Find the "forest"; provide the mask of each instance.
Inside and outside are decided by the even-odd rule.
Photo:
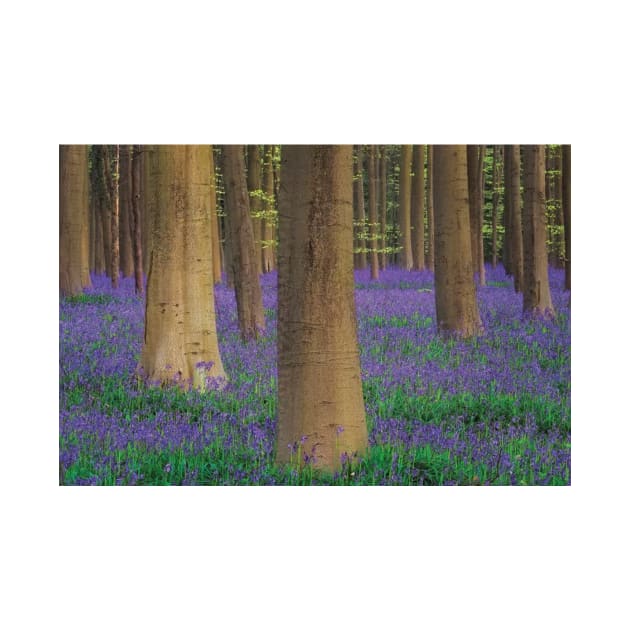
[[[571,145],[59,145],[59,485],[433,485],[571,485],[570,345],[571,275]]]

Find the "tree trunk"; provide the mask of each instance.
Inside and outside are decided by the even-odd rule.
[[[480,286],[485,286],[485,276],[482,235],[482,192],[481,188],[482,176],[482,170],[481,166],[483,162],[484,148],[478,145],[467,145],[467,170],[469,193],[471,237],[471,251],[474,275],[476,273]]]
[[[479,207],[479,220],[478,243],[478,253],[479,259],[478,263],[479,271],[479,283],[481,287],[486,286],[485,258],[483,234],[485,202],[485,176],[484,165],[486,149],[485,145],[480,145],[478,162],[479,190],[479,197],[478,201]]]
[[[362,454],[367,448],[367,430],[361,381],[356,323],[352,248],[353,184],[352,146],[289,146],[283,147],[282,167],[283,179],[280,202],[280,237],[278,289],[278,430],[276,458],[279,463],[308,461],[318,468],[333,470],[340,468],[342,455]]]
[[[471,247],[472,243],[470,227],[469,192],[467,169],[467,150],[465,145],[435,145],[434,151],[435,245],[435,291],[437,324],[439,332],[446,335],[455,334],[464,338],[478,335],[483,331],[477,304],[472,264]]]
[[[219,231],[219,225],[217,207],[217,197],[214,153],[214,149],[210,154],[210,163],[211,172],[209,176],[210,180],[211,190],[209,202],[210,204],[210,233],[212,258],[213,280],[215,285],[220,283],[222,279],[221,250]]]
[[[411,233],[411,173],[412,145],[402,145],[401,150],[401,162],[399,192],[399,212],[402,247],[401,258],[401,265],[404,269],[409,270],[413,268],[413,259]]]
[[[370,242],[369,241],[370,259],[371,279],[376,281],[379,277],[378,250],[377,240],[378,236],[377,194],[376,177],[376,145],[370,145],[368,149],[368,214]]]
[[[521,168],[520,145],[505,145],[505,176],[506,192],[505,196],[506,210],[509,216],[509,233],[505,235],[509,243],[510,259],[510,269],[514,279],[514,288],[516,292],[523,292],[523,241],[521,199],[521,179],[520,172]]]
[[[256,271],[259,276],[262,272],[262,258],[261,247],[262,227],[261,223],[262,205],[262,177],[260,153],[259,145],[248,145],[247,149],[248,155],[247,181],[248,183],[249,199],[252,221],[253,236],[256,249]]]
[[[199,145],[160,145],[155,147],[156,191],[153,243],[147,285],[144,344],[142,352],[141,366],[147,378],[153,382],[173,382],[203,390],[207,384],[207,378],[226,378],[219,352],[216,328],[210,230],[210,198],[212,191],[211,147]]]
[[[545,166],[545,156],[544,145],[525,145],[523,149],[524,159],[524,180],[525,198],[523,210],[523,257],[524,261],[523,278],[523,312],[527,315],[539,315],[554,316],[554,310],[550,294],[548,273],[546,239]]]
[[[434,253],[435,249],[434,226],[434,188],[433,184],[434,178],[434,170],[433,166],[434,158],[433,146],[429,144],[427,154],[427,231],[428,240],[427,265],[430,270],[434,272],[434,262],[435,258]]]
[[[493,154],[492,171],[493,175],[492,184],[492,268],[495,269],[497,265],[497,223],[501,181],[501,145],[494,145],[493,150]]]
[[[225,145],[223,166],[225,190],[226,214],[231,231],[233,250],[232,254],[233,270],[239,327],[242,340],[247,341],[257,338],[265,329],[265,323],[261,289],[256,265],[257,251],[254,241],[252,222],[250,211],[244,160],[244,145]]]
[[[379,164],[380,178],[380,187],[379,191],[380,197],[380,227],[381,237],[380,250],[380,265],[381,269],[386,269],[387,265],[387,255],[386,251],[387,247],[387,154],[385,145],[381,145],[380,150],[380,159]]]
[[[144,195],[144,202],[142,208],[142,222],[141,233],[142,235],[143,269],[148,270],[150,267],[150,260],[152,248],[154,219],[155,209],[157,205],[157,182],[158,178],[157,163],[157,155],[158,145],[143,145],[143,177],[142,188]]]
[[[131,231],[130,227],[131,201],[131,145],[120,145],[120,168],[119,185],[120,203],[119,231],[120,270],[124,278],[133,276],[134,270],[133,253]]]
[[[562,203],[564,226],[564,234],[565,256],[564,260],[565,278],[565,290],[571,290],[571,145],[562,145]]]
[[[413,270],[423,270],[425,266],[424,243],[424,208],[425,204],[424,161],[424,145],[413,145],[413,172],[411,198],[412,234],[412,243],[413,265]]]
[[[355,227],[357,250],[355,258],[355,268],[360,269],[367,269],[367,248],[365,236],[366,225],[365,204],[363,178],[363,149],[362,145],[355,145],[356,156],[354,163],[355,168],[353,182],[353,201],[355,221]]]
[[[262,269],[265,274],[273,270],[273,256],[272,252],[273,240],[273,233],[272,226],[275,202],[274,197],[273,155],[273,145],[265,145],[264,152],[263,178],[264,196],[264,216],[262,224]]]
[[[88,187],[88,164],[87,145],[60,145],[59,152],[60,169],[59,190],[60,242],[59,249],[60,293],[65,296],[73,296],[81,294],[84,288],[92,287],[89,271],[89,210]]]
[[[132,236],[132,245],[134,268],[135,294],[140,295],[143,293],[143,285],[144,281],[143,274],[142,225],[142,218],[141,209],[144,203],[142,186],[144,166],[144,148],[140,145],[133,145],[131,160],[131,202],[130,225]]]
[[[105,261],[105,272],[111,278],[111,212],[112,202],[111,191],[109,183],[110,177],[110,158],[108,146],[104,145],[99,147],[101,154],[100,164],[102,169],[100,182],[102,187],[101,196],[101,202],[99,206],[101,214],[104,259]]]
[[[112,146],[113,162],[111,166],[108,159],[108,177],[109,197],[111,205],[111,221],[110,225],[111,229],[110,241],[111,245],[110,274],[113,289],[117,289],[119,284],[120,268],[119,239],[119,215],[120,209],[119,178],[120,160],[119,145]],[[111,170],[113,165],[113,173]]]

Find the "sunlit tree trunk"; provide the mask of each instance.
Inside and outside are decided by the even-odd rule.
[[[356,323],[352,248],[353,230],[353,178],[352,145],[303,146],[290,145],[283,147],[282,162],[283,183],[279,211],[278,340],[278,428],[276,458],[279,463],[296,462],[308,456],[315,467],[332,470],[340,468],[342,454],[361,454],[367,449],[367,431],[361,381]]]
[[[401,265],[404,269],[409,270],[413,268],[412,238],[411,240],[411,175],[412,145],[402,145],[401,150],[401,159],[399,193],[400,191],[399,204],[399,213],[402,245],[401,260]]]
[[[261,221],[262,201],[261,197],[262,189],[262,180],[260,150],[259,145],[248,145],[247,176],[250,208],[252,217],[252,226],[254,239],[256,250],[256,270],[258,274],[262,274],[262,263],[261,242],[262,230]]]
[[[509,215],[509,231],[506,235],[506,239],[509,243],[510,259],[510,270],[514,279],[514,288],[516,292],[522,292],[523,288],[523,240],[521,198],[521,177],[520,173],[521,167],[520,145],[505,145],[505,177],[506,191],[505,195],[506,211]]]
[[[134,268],[131,231],[130,226],[131,202],[131,149],[130,145],[120,145],[119,193],[120,200],[119,203],[120,210],[119,219],[119,235],[120,269],[123,277],[132,277]]]
[[[205,388],[207,377],[225,377],[218,346],[215,315],[210,229],[211,161],[211,147],[200,145],[160,145],[154,147],[156,199],[152,253],[147,282],[145,329],[141,366],[146,377],[152,382],[174,382],[199,389]]]
[[[381,145],[380,150],[379,170],[380,174],[380,186],[379,190],[380,200],[380,232],[381,236],[380,245],[380,268],[384,270],[387,266],[387,255],[386,251],[387,245],[387,154],[385,145]]]
[[[477,335],[482,331],[482,327],[477,304],[472,264],[468,177],[467,170],[467,149],[465,145],[434,145],[435,247],[435,286],[436,314],[438,329],[442,334],[466,337]]]
[[[107,182],[109,190],[109,196],[111,212],[110,215],[110,248],[111,252],[110,259],[110,269],[109,273],[111,280],[113,289],[118,288],[120,272],[119,235],[119,216],[120,206],[119,183],[119,169],[120,165],[119,154],[119,145],[115,145],[111,147],[111,165],[109,158],[107,161]]]
[[[425,201],[424,164],[424,145],[413,145],[413,171],[411,196],[412,240],[413,269],[422,271],[425,267],[424,240],[424,213]]]
[[[467,171],[469,191],[471,237],[471,251],[473,267],[473,271],[477,275],[480,286],[485,286],[485,275],[482,234],[482,167],[485,147],[477,145],[467,145]]]
[[[358,250],[355,256],[355,268],[359,269],[363,269],[367,268],[367,248],[365,236],[366,221],[363,178],[363,149],[362,145],[356,145],[355,150],[356,154],[354,163],[355,169],[354,174],[353,199],[355,223],[355,231],[357,235],[356,241]]]
[[[231,234],[233,247],[232,258],[238,321],[241,337],[245,341],[258,338],[265,328],[262,294],[256,265],[257,251],[254,241],[252,222],[250,211],[244,160],[244,145],[225,145],[223,166],[225,189],[226,213]]]
[[[263,179],[263,188],[265,197],[264,202],[264,218],[262,224],[262,269],[264,273],[272,271],[273,267],[273,255],[272,251],[273,241],[272,219],[275,202],[274,197],[273,155],[273,145],[265,145],[264,152]]]
[[[148,271],[150,264],[150,259],[152,247],[154,216],[157,203],[157,180],[158,176],[157,157],[157,152],[159,145],[143,145],[143,178],[142,187],[143,191],[142,222],[141,232],[142,236],[143,268]]]
[[[427,266],[432,272],[434,269],[434,262],[435,240],[434,235],[435,231],[434,226],[434,189],[433,182],[434,176],[433,159],[433,146],[429,144],[427,152],[427,236],[428,240],[427,255]]]
[[[376,145],[369,145],[368,150],[368,211],[369,231],[370,239],[369,243],[371,279],[376,280],[379,276],[379,269],[377,248],[378,248],[377,240],[378,228],[377,201],[376,170]]]
[[[555,316],[549,286],[546,241],[545,158],[544,145],[524,145],[523,149],[524,161],[524,185],[525,195],[523,211],[523,258],[524,262],[523,277],[523,314],[533,314]]]
[[[59,152],[60,172],[59,176],[60,232],[59,251],[60,293],[65,296],[81,295],[83,289],[91,286],[89,270],[89,211],[88,188],[88,164],[87,145],[60,145]]]
[[[135,292],[139,295],[143,293],[144,273],[143,261],[142,238],[142,208],[144,204],[144,193],[142,185],[143,181],[144,161],[144,148],[140,145],[133,145],[131,157],[131,200],[130,227],[132,235],[132,245],[134,268],[134,274]]]
[[[497,234],[498,212],[501,183],[501,145],[494,145],[493,150],[493,154],[492,171],[493,175],[492,184],[492,266],[494,270],[497,266],[498,252]]]
[[[101,187],[101,202],[98,207],[101,213],[101,218],[103,245],[103,249],[105,265],[105,272],[109,277],[111,274],[111,211],[112,203],[111,190],[109,185],[110,175],[110,158],[108,146],[104,145],[98,147],[100,154],[100,159],[99,163],[101,168],[100,183]]]
[[[209,178],[211,189],[209,201],[210,207],[210,233],[212,258],[213,280],[215,285],[220,283],[222,279],[222,272],[220,244],[219,225],[217,209],[216,171],[214,160],[214,150],[210,152],[211,169],[211,174]]]
[[[562,204],[564,224],[564,233],[565,255],[564,263],[565,275],[565,290],[571,290],[571,145],[562,145]]]

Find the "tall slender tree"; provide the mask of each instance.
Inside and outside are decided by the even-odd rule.
[[[387,213],[387,152],[385,144],[380,146],[379,175],[380,220],[380,252],[379,257],[381,270],[387,267]]]
[[[119,284],[120,268],[119,229],[120,198],[119,191],[119,174],[120,162],[119,145],[115,145],[111,147],[111,165],[109,158],[107,161],[107,183],[109,191],[108,197],[110,202],[110,227],[111,231],[110,240],[110,276],[113,288],[117,288]]]
[[[131,154],[131,145],[120,145],[119,189],[119,235],[120,269],[123,277],[127,278],[132,276],[134,272],[134,267],[131,230],[130,228],[131,200],[131,179],[132,175]]]
[[[562,204],[564,224],[564,232],[565,256],[564,260],[565,278],[565,290],[571,290],[571,145],[562,145]]]
[[[260,153],[259,145],[248,145],[247,150],[247,179],[250,202],[249,200],[252,219],[252,225],[254,240],[257,252],[256,261],[256,269],[258,274],[262,274],[262,259],[261,244],[262,228],[261,224],[262,202],[261,194],[262,192],[262,175]]]
[[[299,460],[305,456],[318,468],[339,469],[342,454],[363,453],[367,447],[367,430],[361,382],[355,311],[352,245],[353,232],[352,219],[352,145],[302,146],[290,145],[283,148],[279,217],[278,326],[278,426],[276,460],[281,463]]]
[[[482,326],[477,305],[472,263],[469,201],[468,200],[467,150],[465,145],[434,145],[435,247],[435,283],[436,317],[439,332],[448,335],[454,334],[464,337],[476,336],[482,332]]]
[[[134,267],[134,274],[135,292],[138,296],[143,293],[144,283],[144,275],[142,241],[142,209],[144,201],[143,181],[144,159],[144,151],[142,145],[133,145],[131,153],[131,200],[130,227],[132,235],[132,244]]]
[[[428,240],[427,255],[427,266],[432,272],[434,269],[434,262],[435,240],[434,235],[435,231],[434,226],[434,189],[433,185],[434,175],[433,160],[434,162],[433,151],[433,146],[429,144],[427,154],[427,236]]]
[[[514,280],[514,288],[516,292],[523,292],[523,240],[521,198],[521,158],[520,145],[507,145],[504,147],[505,153],[505,197],[506,211],[509,217],[509,229],[506,233],[506,242],[509,246],[510,258],[510,270]]]
[[[88,156],[87,145],[60,145],[59,152],[60,172],[59,176],[60,232],[59,262],[60,276],[60,293],[65,296],[74,296],[82,293],[83,289],[92,286],[89,271],[89,212],[88,189]]]
[[[501,183],[501,169],[502,161],[501,157],[502,149],[502,145],[494,145],[493,149],[492,164],[492,253],[492,266],[494,270],[497,266],[498,254],[498,240],[497,236],[498,218],[498,213],[500,193]]]
[[[222,279],[221,248],[219,220],[217,209],[217,199],[216,172],[214,156],[214,149],[210,154],[210,159],[211,163],[210,167],[213,175],[210,179],[211,192],[209,201],[210,205],[210,236],[212,243],[211,247],[212,255],[213,280],[215,284],[219,284]]]
[[[485,286],[485,274],[482,229],[483,208],[482,199],[483,192],[482,187],[483,169],[482,169],[485,147],[478,145],[467,145],[467,159],[470,215],[471,237],[471,253],[474,273],[477,275],[480,286]]]
[[[411,175],[412,145],[402,145],[401,152],[399,193],[399,217],[402,243],[401,260],[401,265],[404,269],[409,270],[413,268],[412,238],[411,240]]]
[[[363,162],[364,154],[362,145],[356,145],[355,149],[353,197],[356,248],[355,261],[355,268],[360,269],[367,269],[367,246],[365,236],[366,221],[363,176]]]
[[[226,213],[227,221],[231,233],[233,249],[232,260],[239,327],[242,339],[246,341],[257,338],[265,328],[262,294],[255,260],[260,258],[255,245],[245,169],[244,145],[225,145],[223,149],[224,153],[224,170]]]
[[[424,145],[413,145],[413,171],[411,197],[412,241],[413,269],[422,271],[425,267],[424,226],[425,193],[424,170],[425,172],[424,157]]]
[[[368,211],[369,231],[370,239],[369,243],[371,279],[376,281],[379,276],[378,249],[378,226],[377,203],[376,161],[376,152],[377,150],[375,145],[369,145],[368,150]]]
[[[143,194],[142,217],[143,223],[141,229],[142,238],[143,268],[147,271],[150,267],[150,259],[152,250],[154,217],[157,205],[157,187],[158,181],[157,152],[160,145],[143,145],[143,179],[142,186]]]
[[[551,298],[549,285],[546,240],[545,157],[544,145],[525,145],[523,149],[524,161],[524,184],[525,196],[523,210],[523,258],[524,262],[523,279],[523,310],[525,314],[542,315],[553,317],[555,313]]]
[[[147,283],[145,327],[141,364],[144,373],[151,382],[176,382],[182,385],[202,389],[206,386],[208,377],[225,377],[217,340],[212,270],[212,242],[210,237],[211,147],[200,145],[159,145],[154,147],[156,174],[156,204],[153,219],[153,243]]]
[[[263,179],[264,201],[264,217],[262,225],[262,267],[264,274],[273,270],[273,216],[275,205],[273,163],[273,145],[265,145],[264,152]]]

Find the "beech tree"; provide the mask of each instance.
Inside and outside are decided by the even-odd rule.
[[[210,198],[212,191],[211,147],[202,145],[155,145],[153,149],[155,196],[155,210],[152,217],[153,233],[151,259],[147,282],[144,341],[141,359],[142,372],[152,382],[175,382],[185,387],[204,388],[208,377],[224,378],[225,374],[218,346],[215,315],[210,224]]]
[[[260,257],[255,245],[245,170],[244,153],[244,145],[225,145],[223,162],[227,224],[231,233],[233,273],[239,325],[241,336],[244,341],[256,339],[265,328],[265,324],[261,290],[256,262]]]
[[[134,273],[135,293],[139,295],[143,293],[143,288],[144,280],[143,273],[144,269],[143,264],[142,235],[142,212],[144,192],[142,187],[144,162],[144,153],[142,145],[133,145],[131,157],[131,201],[130,226],[132,237],[132,245],[134,268]]]
[[[505,240],[509,250],[510,271],[514,279],[514,288],[516,292],[522,292],[523,288],[523,240],[521,198],[521,154],[519,145],[506,145],[504,149],[505,155],[505,164],[504,168],[505,174],[505,206],[506,220],[509,225],[509,230],[506,230]]]
[[[428,240],[427,251],[427,266],[432,272],[434,269],[434,210],[433,163],[433,146],[429,145],[427,152],[427,236]]]
[[[342,454],[362,454],[367,447],[367,430],[361,382],[355,308],[352,246],[353,236],[353,166],[351,145],[283,146],[282,161],[283,185],[280,190],[279,213],[278,326],[278,423],[276,461],[282,463],[307,461],[316,467],[332,470],[340,468]]]
[[[387,227],[387,153],[385,145],[381,145],[379,153],[380,154],[379,163],[379,192],[380,206],[379,210],[380,230],[380,248],[379,257],[381,270],[387,268],[387,236],[386,238]]]
[[[545,160],[544,145],[523,145],[524,163],[524,190],[525,194],[523,212],[523,310],[525,314],[538,315],[553,317],[555,313],[551,298],[549,285],[546,240]]]
[[[119,237],[120,269],[122,276],[126,278],[132,276],[134,272],[134,266],[131,231],[130,226],[131,202],[131,180],[132,176],[131,149],[131,145],[120,145],[119,188]]]
[[[59,251],[60,293],[65,296],[81,295],[83,289],[92,286],[89,271],[89,211],[88,188],[88,158],[87,145],[60,145],[59,150],[60,173],[59,178],[59,215],[60,219],[59,234]]]
[[[565,290],[571,290],[571,145],[562,145],[562,204],[564,224],[564,233],[565,255],[564,259],[565,279]]]
[[[413,145],[413,171],[411,197],[412,241],[413,269],[422,271],[425,267],[424,240],[424,210],[425,204],[424,200],[425,194],[424,171],[424,145]]]
[[[354,222],[355,240],[355,254],[354,259],[355,268],[360,269],[367,269],[367,245],[365,237],[366,220],[363,178],[363,147],[360,145],[356,145],[355,149],[353,191]]]
[[[434,165],[435,241],[435,292],[437,325],[440,332],[447,335],[456,334],[462,337],[470,337],[483,332],[477,304],[473,272],[471,248],[470,214],[468,196],[467,145],[435,145],[433,149]]]
[[[274,187],[273,150],[273,145],[266,145],[264,151],[263,181],[264,199],[264,216],[262,224],[262,270],[266,273],[272,271],[274,267],[273,242],[274,238],[273,231],[273,213],[275,204]]]
[[[399,217],[402,249],[401,254],[401,265],[403,269],[410,270],[413,266],[413,259],[411,233],[411,175],[412,145],[402,145],[401,152],[399,194]]]
[[[248,187],[250,208],[252,219],[252,226],[255,245],[257,254],[256,259],[256,269],[258,274],[262,274],[262,259],[261,244],[262,228],[261,224],[262,202],[262,177],[260,151],[259,145],[247,145],[247,183]]]
[[[483,171],[482,167],[485,153],[485,147],[478,145],[467,145],[467,171],[468,179],[471,237],[471,251],[473,270],[477,275],[480,286],[485,286],[485,273],[482,231],[483,205],[482,200],[483,192],[482,185]]]

